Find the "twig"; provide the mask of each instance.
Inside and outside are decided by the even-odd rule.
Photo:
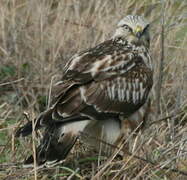
[[[127,139],[126,137],[126,139],[122,137],[120,145],[119,143],[118,146],[117,151],[107,160],[107,164],[106,162],[102,168],[101,166],[101,169],[96,173],[92,179],[92,180],[99,179],[97,178],[101,176],[103,172],[105,172],[108,166],[108,164],[112,164],[111,163],[116,156],[118,153],[119,155],[119,151],[120,153],[124,147],[124,146],[129,140],[133,135],[135,131],[136,132],[142,124],[142,123],[138,125],[128,137]],[[102,140],[102,142],[105,142],[104,145],[106,142]]]
[[[51,96],[53,84],[55,78],[56,78],[55,74],[54,76],[52,76],[50,84],[48,96],[47,109],[49,109],[51,102]]]
[[[158,120],[153,121],[145,126],[149,127],[148,128],[152,126],[153,124],[167,120],[175,117],[176,118],[182,114],[183,112],[184,111],[180,111],[179,113],[178,111],[178,114],[167,116],[162,118]]]
[[[33,126],[32,135],[32,147],[33,151],[34,165],[34,179],[37,180],[37,170],[36,155],[36,151],[35,138],[35,134],[36,136],[35,131],[36,122],[35,122],[33,118],[32,123],[32,128]]]
[[[164,53],[165,55],[164,47],[164,43],[165,39],[164,35],[165,29],[164,24],[165,26],[165,1],[163,0],[163,4],[161,9],[162,13],[161,22],[161,52],[160,63],[158,75],[158,80],[157,84],[156,97],[157,114],[161,113],[160,112],[160,102],[161,90],[163,77],[163,73],[164,59]]]
[[[4,83],[1,83],[0,86],[11,85],[9,84],[17,83],[24,80],[24,78],[19,78],[21,79],[17,79],[17,80]]]
[[[1,163],[0,166],[1,168],[6,167],[6,168],[9,167],[18,167],[23,164],[21,162],[17,162],[15,163]]]
[[[78,168],[73,172],[72,173],[67,179],[67,180],[71,180],[77,173],[80,169]]]
[[[155,166],[155,168],[156,168],[172,171],[170,172],[178,173],[178,174],[187,176],[187,172],[182,171],[174,168],[166,167],[161,167],[164,165],[159,165],[153,162],[142,157],[136,155],[126,150],[124,150],[115,145],[108,143],[103,140],[99,138],[93,137],[95,136],[91,136],[87,133],[83,132],[81,132],[81,135],[83,135],[95,140],[103,143],[115,149],[117,149],[123,152],[124,153],[129,154],[127,155],[131,156],[136,159],[140,160],[149,164],[153,166]]]

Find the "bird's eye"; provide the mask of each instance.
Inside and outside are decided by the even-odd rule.
[[[124,24],[122,27],[127,30],[129,31],[133,31],[132,30],[128,25]]]

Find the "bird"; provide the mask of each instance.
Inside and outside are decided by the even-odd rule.
[[[77,140],[80,136],[81,132],[86,132],[96,136],[98,132],[97,129],[102,127],[104,140],[108,143],[114,143],[120,135],[122,130],[122,124],[125,118],[131,124],[135,123],[134,119],[138,117],[143,108],[145,109],[153,83],[153,62],[150,53],[150,39],[149,30],[150,24],[143,16],[135,15],[127,15],[121,19],[118,23],[114,33],[110,38],[91,48],[80,52],[71,57],[64,67],[61,80],[54,86],[55,92],[52,96],[53,100],[51,106],[37,117],[34,121],[34,128],[31,121],[17,129],[15,137],[25,137],[43,127],[43,136],[38,147],[36,149],[36,162],[38,166],[48,163],[55,163],[65,159]],[[32,155],[25,160],[25,164],[32,164],[34,160]]]

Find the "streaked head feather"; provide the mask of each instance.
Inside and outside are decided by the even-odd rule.
[[[141,27],[142,29],[146,28],[147,25],[149,25],[148,21],[143,17],[142,16],[134,15],[129,15],[120,20],[117,26],[120,27],[124,25],[128,25],[132,30],[136,29],[137,27]]]
[[[130,44],[134,44],[140,46],[138,45],[142,45],[142,44],[148,48],[149,46],[149,39],[150,41],[149,32],[149,25],[148,21],[143,18],[142,16],[134,15],[128,15],[119,21],[116,31],[113,37],[114,38],[118,38],[118,37],[122,38],[122,39]]]

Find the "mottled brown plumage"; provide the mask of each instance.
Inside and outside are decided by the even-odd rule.
[[[141,16],[127,16],[119,22],[117,30],[112,38],[100,44],[95,47],[77,54],[71,58],[65,67],[62,80],[56,86],[58,90],[54,95],[53,103],[52,107],[41,114],[37,120],[37,129],[41,127],[45,127],[45,131],[43,139],[37,150],[37,162],[39,165],[49,161],[58,161],[65,158],[67,154],[75,142],[78,136],[80,131],[84,131],[86,127],[95,122],[104,126],[106,137],[106,141],[112,143],[116,140],[120,133],[121,117],[126,118],[130,117],[140,109],[147,99],[153,83],[152,76],[153,78],[152,64],[149,52],[149,45],[148,24]],[[28,135],[32,130],[31,123],[18,130],[16,136],[23,136]],[[32,156],[26,162],[32,162]]]

